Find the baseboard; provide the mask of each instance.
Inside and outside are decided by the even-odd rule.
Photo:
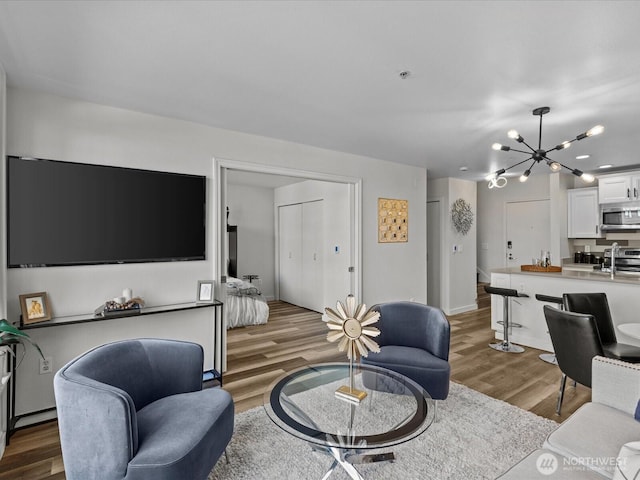
[[[478,309],[478,305],[475,303],[473,304],[455,308],[444,312],[448,315],[454,315],[471,311],[474,311]]]

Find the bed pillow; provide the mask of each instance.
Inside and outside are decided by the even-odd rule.
[[[634,441],[623,445],[618,455],[613,480],[629,480],[638,478],[640,470],[640,441]]]

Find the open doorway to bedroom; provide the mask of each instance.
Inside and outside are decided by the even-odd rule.
[[[227,362],[245,362],[236,356],[228,356],[227,342],[250,336],[254,345],[267,342],[272,345],[275,340],[266,333],[261,337],[260,332],[280,331],[283,338],[292,327],[291,320],[304,331],[316,318],[320,327],[325,327],[320,321],[325,306],[330,306],[350,293],[360,297],[360,180],[356,179],[221,160],[216,165],[217,204],[214,210],[218,256],[215,269],[219,285],[218,298],[225,303],[225,325],[232,329],[223,328],[223,336],[216,351],[221,352],[219,366],[227,373],[237,367]],[[278,324],[268,328],[269,310],[276,315]],[[282,355],[290,355],[292,346],[283,342]],[[260,301],[267,301],[267,318],[260,318],[264,314]]]

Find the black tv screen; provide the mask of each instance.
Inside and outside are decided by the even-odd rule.
[[[28,267],[195,260],[205,260],[206,177],[146,170],[9,156],[7,165],[8,249],[8,267]]]

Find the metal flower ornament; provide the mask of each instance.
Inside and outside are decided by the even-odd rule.
[[[330,330],[327,336],[328,342],[335,342],[340,340],[338,347],[339,351],[347,351],[347,356],[349,360],[349,371],[350,385],[342,387],[335,393],[344,398],[359,402],[367,394],[354,388],[353,363],[359,354],[366,357],[369,351],[376,352],[380,351],[379,345],[369,337],[375,337],[380,334],[380,330],[370,326],[378,321],[380,316],[379,312],[367,310],[366,304],[357,304],[354,295],[348,295],[344,304],[338,300],[335,311],[329,307],[325,308],[325,312],[329,318],[327,325]]]
[[[380,352],[379,344],[367,337],[377,337],[381,332],[376,328],[369,326],[377,322],[380,316],[379,312],[367,311],[366,304],[360,304],[356,306],[356,301],[354,295],[349,295],[346,299],[345,303],[338,301],[336,305],[336,310],[326,307],[325,312],[329,318],[327,325],[330,331],[327,336],[328,342],[335,342],[340,340],[339,347],[339,351],[343,351],[347,350],[347,357],[351,360],[357,359],[357,354],[364,356],[368,356],[368,351]]]

